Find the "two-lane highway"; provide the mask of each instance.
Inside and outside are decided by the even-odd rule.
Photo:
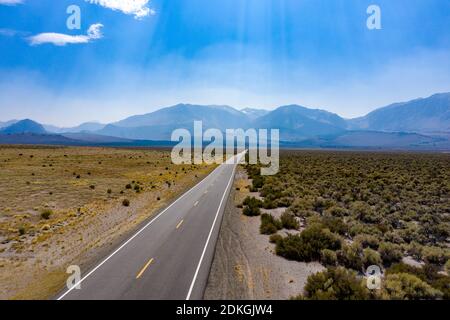
[[[245,153],[241,153],[215,169],[212,173],[166,208],[83,277],[79,283],[81,289],[72,288],[65,291],[58,299],[78,300],[119,299],[202,299],[213,257],[225,205],[234,177],[237,164],[242,158]]]

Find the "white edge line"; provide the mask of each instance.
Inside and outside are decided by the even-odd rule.
[[[218,216],[221,210],[222,205],[230,185],[234,177],[237,165],[233,168],[233,172],[228,183],[223,196],[220,203],[217,211],[211,228],[205,245],[199,262],[195,273],[187,295],[186,300],[190,300],[190,297],[192,293],[201,265],[209,243],[213,231],[215,227]]]
[[[173,202],[155,217],[137,232],[117,249],[87,274],[79,281],[75,284],[57,299],[58,301],[61,300],[68,294],[77,287],[85,280],[104,264],[122,249],[135,238],[141,233],[155,221],[170,208],[176,203],[180,200],[186,195],[196,188],[201,184],[206,181],[208,177],[209,177],[216,171],[221,167],[219,166],[214,170],[210,174],[200,181],[197,184],[187,191]]]

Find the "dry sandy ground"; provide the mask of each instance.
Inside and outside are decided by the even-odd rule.
[[[52,226],[46,233],[49,237],[46,241],[32,242],[26,245],[28,249],[19,254],[15,252],[8,257],[4,255],[0,265],[0,299],[41,299],[52,298],[63,286],[67,277],[66,268],[70,265],[80,265],[82,273],[88,270],[97,262],[128,236],[138,225],[154,215],[178,195],[199,180],[190,177],[185,181],[179,182],[170,193],[162,192],[145,192],[131,202],[130,207],[124,207],[121,203],[101,204],[95,204],[87,206],[65,226]],[[162,197],[160,201],[155,201],[158,196]]]
[[[237,206],[245,197],[250,194],[245,186],[250,185],[244,170],[240,168],[237,172],[234,187],[227,203],[215,255],[204,298],[208,300],[236,299],[272,299],[279,300],[288,299],[302,292],[308,276],[325,269],[320,263],[305,263],[287,260],[274,254],[274,245],[269,242],[269,236],[261,235],[259,231],[260,217],[245,217]],[[273,210],[266,210],[276,217],[282,214],[283,209],[275,209]]]
[[[204,167],[183,176],[179,176],[169,189],[165,184],[155,189],[148,189],[132,197],[130,207],[122,206],[122,198],[94,201],[86,204],[72,214],[60,220],[51,222],[35,233],[20,237],[13,241],[1,243],[0,252],[0,299],[42,299],[53,298],[63,287],[68,276],[65,271],[69,265],[77,265],[81,267],[82,275],[132,233],[142,223],[154,215],[169,203],[208,174],[213,168]]]

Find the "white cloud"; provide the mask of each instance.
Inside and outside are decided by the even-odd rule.
[[[0,0],[0,5],[14,5],[21,4],[25,1],[21,0]]]
[[[18,34],[18,31],[10,29],[0,29],[0,35],[2,36],[13,37]]]
[[[126,14],[134,15],[136,19],[139,19],[149,15],[155,15],[155,10],[148,7],[149,0],[84,0],[90,3],[95,4],[114,10],[118,10]]]
[[[27,38],[32,46],[48,43],[58,46],[64,46],[67,44],[81,44],[90,42],[90,41],[102,38],[103,36],[100,29],[104,26],[99,23],[90,26],[87,32],[87,35],[70,35],[58,33],[43,33]]]

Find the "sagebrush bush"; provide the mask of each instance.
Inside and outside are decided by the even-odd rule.
[[[363,258],[362,260],[363,251],[361,245],[356,242],[350,245],[343,245],[341,249],[337,253],[339,263],[347,268],[356,270],[357,271],[363,271]]]
[[[130,205],[130,201],[128,199],[124,199],[122,202],[122,204],[123,206],[128,207]]]
[[[324,227],[329,229],[330,231],[341,235],[345,235],[348,233],[349,229],[347,224],[341,219],[333,216],[329,216],[325,215],[326,216],[323,216],[320,222]]]
[[[336,250],[341,248],[341,240],[338,235],[334,234],[327,229],[323,229],[320,225],[313,225],[306,228],[300,235],[289,235],[277,244],[276,249],[277,254],[291,260],[304,261],[316,261],[320,260],[320,255],[322,250],[325,249]]]
[[[336,266],[338,261],[336,252],[332,250],[327,249],[323,249],[322,251],[321,249],[321,254],[320,261],[323,265],[328,266]]]
[[[442,298],[444,293],[434,288],[414,275],[405,273],[388,274],[383,282],[383,290],[389,298],[396,300],[412,300],[435,299]]]
[[[434,288],[442,292],[444,299],[450,299],[450,276],[441,274],[440,272],[440,268],[435,265],[427,264],[421,267],[417,267],[408,265],[404,263],[396,263],[386,270],[386,275],[401,273],[411,274],[419,278],[427,283]]]
[[[291,229],[298,230],[300,226],[298,221],[297,220],[294,215],[287,212],[285,212],[281,215],[280,219],[282,227],[286,229]]]
[[[21,226],[21,228],[20,226],[18,230],[19,234],[19,235],[23,235],[27,232],[26,231],[25,227]]]
[[[332,206],[332,207],[326,210],[325,213],[327,215],[335,217],[342,217],[347,216],[349,215],[349,211],[346,209],[342,207],[338,206]]]
[[[366,286],[364,279],[359,278],[356,273],[341,267],[336,268],[330,268],[325,271],[317,273],[308,277],[304,290],[303,298],[313,300],[365,300],[370,299],[370,294]]]
[[[375,265],[381,267],[382,265],[382,260],[380,254],[376,251],[372,249],[368,248],[365,248],[363,251],[363,255],[362,260],[364,268],[365,269],[366,269],[370,266]]]
[[[363,248],[370,248],[376,250],[378,249],[380,241],[379,242],[378,238],[372,235],[364,234],[359,234],[361,235],[357,235],[354,239],[355,242],[359,242]]]
[[[365,223],[379,223],[381,220],[381,216],[378,212],[374,211],[370,205],[365,202],[361,201],[355,201],[351,206],[351,214],[357,219]]]
[[[283,238],[281,235],[277,234],[272,234],[269,239],[269,242],[272,243],[276,244],[284,239]]]
[[[41,218],[45,220],[51,219],[50,218],[53,213],[52,210],[48,209],[46,209],[42,211],[41,214]]]
[[[417,242],[413,241],[407,247],[407,253],[415,259],[420,261],[423,257],[423,246]]]
[[[273,217],[272,215],[268,214],[262,214],[261,217],[261,221],[260,230],[261,234],[271,235],[272,234],[276,233],[282,227],[281,222]]]
[[[403,255],[401,249],[402,248],[398,245],[387,242],[382,242],[379,247],[378,251],[384,264],[384,265],[388,266],[392,264],[393,263],[398,262],[402,259]]]
[[[423,248],[423,260],[429,263],[439,265],[443,265],[447,262],[450,257],[450,250],[437,247],[429,247],[427,246]]]
[[[263,202],[260,200],[254,197],[246,197],[243,202],[243,206],[244,205],[251,207],[256,207],[260,208],[263,207]]]
[[[243,209],[243,214],[247,216],[259,216],[261,213],[260,208],[256,207],[245,206]]]

